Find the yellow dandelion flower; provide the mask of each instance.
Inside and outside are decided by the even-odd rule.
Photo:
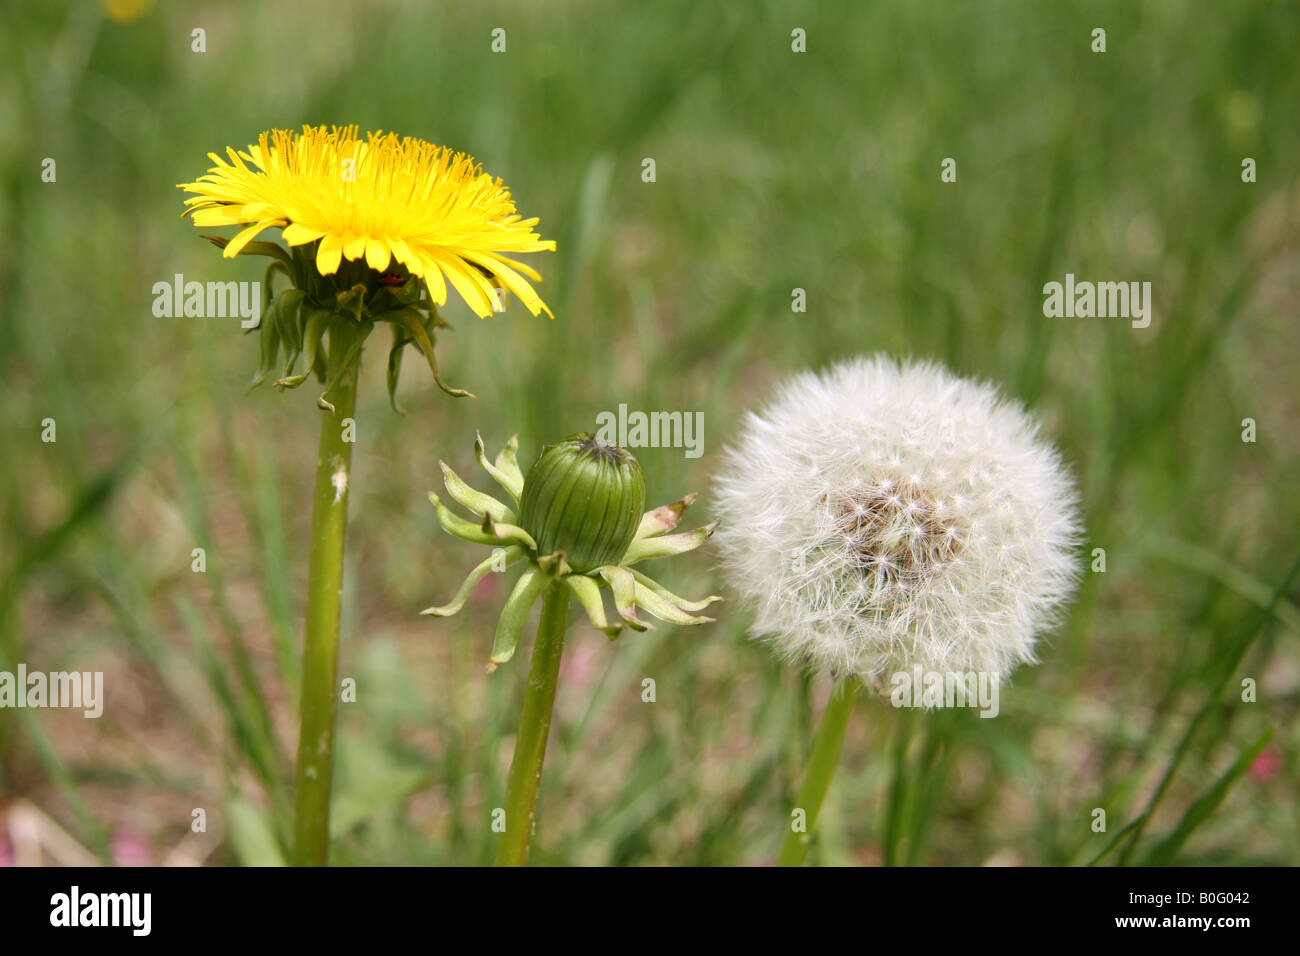
[[[513,291],[532,314],[552,313],[530,284],[542,276],[510,255],[555,250],[555,243],[533,231],[539,220],[521,218],[508,189],[469,156],[410,137],[375,131],[362,141],[356,127],[303,127],[301,133],[278,129],[264,134],[244,152],[227,148],[228,161],[210,152],[214,166],[196,181],[178,186],[194,195],[184,201],[196,227],[244,225],[244,229],[225,246],[224,255],[232,258],[265,229],[279,227],[289,247],[316,243],[313,263],[322,277],[337,273],[343,260],[361,261],[382,274],[395,262],[423,281],[433,303],[445,305],[448,281],[476,314],[484,318],[493,311],[496,287]]]

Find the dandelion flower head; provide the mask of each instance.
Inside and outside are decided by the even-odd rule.
[[[337,273],[343,260],[361,262],[380,273],[398,266],[426,282],[432,303],[446,304],[448,281],[480,318],[492,314],[496,288],[509,288],[534,315],[551,312],[530,284],[542,277],[512,255],[555,249],[555,243],[534,232],[538,219],[523,219],[503,181],[487,174],[470,156],[414,138],[374,131],[361,140],[356,127],[303,127],[302,131],[273,130],[242,152],[228,147],[226,159],[210,152],[213,167],[196,181],[179,185],[193,195],[185,203],[197,227],[246,225],[225,248],[226,257],[234,257],[263,231],[278,226],[290,247],[314,243],[314,264],[322,277]]]

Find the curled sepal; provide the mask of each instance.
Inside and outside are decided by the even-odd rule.
[[[551,579],[535,563],[530,563],[517,582],[499,616],[488,671],[494,671],[499,664],[509,661],[514,655],[520,634],[531,608]]]
[[[495,523],[514,525],[517,519],[514,511],[490,495],[477,491],[465,482],[444,462],[440,461],[446,487],[452,498],[474,513],[490,516]]]
[[[248,387],[250,392],[258,386],[277,366],[280,347],[280,326],[275,314],[279,307],[279,298],[271,300],[264,310],[260,320],[259,330],[260,362]]]
[[[672,530],[678,525],[684,512],[697,498],[697,494],[691,493],[679,501],[647,511],[642,518],[634,539],[654,537]]]
[[[274,243],[263,241],[250,241],[244,245],[238,255],[258,255],[276,258],[284,263],[292,269],[294,268],[294,261],[288,252],[282,247]],[[230,240],[226,237],[203,235],[202,238],[212,243],[224,251]]]
[[[491,514],[484,514],[480,528],[484,532],[492,536],[495,541],[512,541],[524,546],[535,553],[537,546],[536,541],[522,528],[513,524],[495,521]]]
[[[524,478],[518,464],[517,457],[519,442],[517,433],[514,433],[495,459],[494,464],[497,469],[508,476],[522,489]]]
[[[699,601],[692,601],[684,598],[670,591],[644,573],[635,569],[630,570],[638,584],[652,592],[662,599],[686,611],[693,612],[703,610],[712,604],[724,600],[721,596],[711,595]]]
[[[479,464],[511,495],[517,506],[521,498],[523,487],[523,477],[516,463],[512,471],[509,467],[500,467],[496,464],[488,461],[484,443],[481,433],[476,433],[475,451]],[[514,435],[507,445],[508,450],[512,444],[517,450],[517,435]],[[497,461],[501,463],[505,450],[497,457]]]
[[[476,585],[490,572],[504,570],[525,556],[525,552],[522,548],[513,546],[502,549],[499,553],[495,553],[483,561],[470,572],[450,602],[446,605],[427,608],[420,614],[445,617],[454,615],[462,609]]]
[[[304,366],[300,374],[283,377],[273,383],[274,387],[281,389],[296,388],[316,369],[321,340],[325,332],[331,313],[310,306],[304,301],[300,307],[307,316],[302,338],[302,350]]]
[[[712,622],[713,618],[688,614],[682,608],[666,600],[649,588],[638,582],[634,585],[635,603],[659,619],[669,623],[688,625]]]
[[[458,516],[449,510],[441,501],[435,492],[430,491],[428,497],[435,506],[439,523],[445,532],[474,543],[500,546],[501,540],[491,533],[483,530],[476,524]]]
[[[688,532],[667,536],[634,540],[621,561],[622,565],[627,566],[646,559],[684,553],[701,546],[712,534],[719,523],[715,521],[708,525]]]
[[[279,359],[279,348],[283,334],[279,313],[283,305],[283,300],[275,294],[273,281],[277,272],[283,272],[292,279],[292,270],[280,260],[268,264],[261,288],[261,316],[255,327],[259,330],[260,360],[248,386],[248,393],[256,388],[273,372]],[[285,342],[286,350],[290,344]]]
[[[393,340],[388,357],[386,373],[386,383],[392,409],[400,415],[406,415],[405,410],[399,406],[396,397],[401,367],[402,356],[406,346],[411,340],[402,325],[393,323]]]
[[[276,298],[277,306],[273,313],[280,328],[280,339],[285,352],[285,363],[283,376],[289,376],[303,348],[303,328],[300,322],[300,313],[304,300],[304,293],[295,287],[281,291]]]
[[[606,617],[603,600],[599,587],[593,579],[584,575],[569,575],[561,579],[573,592],[585,610],[592,624],[612,639],[616,638],[626,625],[619,623],[610,624]]]
[[[410,308],[405,308],[394,313],[395,320],[400,321],[425,358],[437,385],[444,392],[455,397],[473,397],[472,393],[466,390],[447,386],[441,379],[437,364],[433,343],[421,317],[416,311]]]
[[[317,400],[317,406],[333,415],[337,412],[335,406],[326,399],[326,395],[334,388],[345,374],[354,374],[354,364],[360,356],[364,342],[372,326],[362,326],[355,335],[342,337],[342,341],[335,341],[340,329],[336,324],[330,333],[330,351],[329,360],[332,370],[324,390]],[[342,351],[342,358],[336,358],[335,351]]]
[[[629,626],[638,631],[645,631],[652,625],[642,620],[636,615],[636,582],[629,570],[624,567],[611,565],[600,568],[598,572],[611,589],[618,614]]]

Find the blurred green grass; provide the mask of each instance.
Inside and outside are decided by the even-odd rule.
[[[480,397],[449,400],[409,361],[397,417],[386,405],[382,346],[368,349],[362,378],[341,671],[358,679],[358,702],[341,706],[335,859],[355,863],[463,863],[489,860],[525,667],[482,673],[498,592],[448,622],[418,618],[419,609],[449,596],[478,555],[439,531],[425,496],[441,458],[468,477],[476,429],[494,447],[518,430],[524,458],[614,408],[703,411],[706,454],[639,450],[655,501],[703,491],[733,422],[785,374],[866,350],[938,357],[962,373],[991,378],[1032,404],[1081,476],[1091,547],[1107,549],[1107,573],[1089,575],[1070,621],[1003,695],[1001,719],[860,709],[815,847],[821,862],[1084,863],[1160,796],[1135,850],[1119,844],[1106,862],[1300,863],[1297,602],[1297,330],[1300,5],[1288,2],[910,3],[485,3],[458,8],[412,3],[166,3],[125,24],[104,20],[95,3],[6,4],[0,134],[0,426],[3,430],[0,664],[105,670],[109,705],[101,721],[0,711],[0,797],[32,801],[106,859],[115,833],[143,832],[157,857],[185,842],[214,862],[273,862],[286,831],[316,409],[310,391],[244,393],[257,353],[232,320],[154,318],[151,285],[178,272],[199,281],[261,278],[256,263],[222,261],[180,215],[178,184],[207,169],[206,153],[306,122],[392,129],[468,151],[504,180],[560,251],[532,257],[557,320],[532,319],[520,306],[482,322],[455,306],[438,351],[445,378]],[[758,863],[772,861],[824,693],[747,640],[745,610],[731,601],[708,629],[659,629],[614,644],[576,624],[564,673],[534,855],[542,863]],[[1064,276],[1152,281],[1157,312],[1146,331],[1115,320],[1045,320],[1041,287]],[[664,584],[689,593],[721,589],[706,552],[667,571]],[[1275,772],[1227,772],[1272,726]],[[194,807],[207,808],[210,840],[188,834]],[[1258,703],[1239,704],[1241,678],[1258,680]],[[207,549],[207,575],[190,572],[191,548]],[[1257,160],[1259,182],[1240,182],[1242,157]],[[790,53],[792,28],[807,30],[808,53]],[[1095,26],[1108,30],[1108,52],[1089,52]],[[957,183],[939,182],[944,157],[957,159]],[[1244,417],[1258,420],[1258,443],[1240,441]],[[190,52],[192,28],[207,30],[207,53]],[[58,182],[39,181],[45,156],[57,159]],[[58,443],[39,441],[44,418],[57,420]],[[507,30],[507,53],[489,51],[494,27]],[[807,290],[807,313],[790,311],[792,289]],[[656,679],[657,702],[641,703],[642,678]],[[1107,810],[1108,834],[1091,832],[1095,807]],[[656,159],[657,182],[641,182],[642,158]]]

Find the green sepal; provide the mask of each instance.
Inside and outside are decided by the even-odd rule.
[[[594,627],[600,630],[613,640],[619,635],[626,625],[620,623],[610,624],[606,617],[602,595],[599,587],[593,579],[584,575],[569,574],[561,579],[573,592],[585,610]]]
[[[239,255],[258,255],[270,257],[280,260],[296,272],[291,254],[278,244],[264,241],[250,241],[240,250]],[[224,251],[230,240],[224,237],[204,235],[200,237],[205,239]]]
[[[523,477],[518,468],[517,463],[513,469],[500,467],[488,461],[486,454],[485,446],[481,433],[476,432],[475,452],[479,464],[511,495],[517,506],[520,501],[523,488]],[[511,440],[517,450],[517,434]],[[497,460],[502,461],[500,454]],[[511,447],[508,443],[507,449]]]
[[[346,346],[341,357],[336,359],[337,344],[335,337],[338,330],[337,324],[330,332],[329,360],[330,376],[323,391],[317,400],[318,407],[331,413],[336,414],[335,406],[327,400],[326,396],[360,355],[366,338],[374,326],[363,323],[356,332],[347,336]]]
[[[498,541],[505,540],[514,541],[526,547],[531,551],[536,551],[537,543],[529,533],[522,528],[514,524],[503,522],[496,522],[490,514],[484,514],[480,526],[483,531],[491,535]]]
[[[475,543],[500,546],[502,541],[489,532],[484,531],[476,524],[454,514],[443,504],[435,492],[431,491],[427,494],[430,500],[434,504],[439,522],[444,531],[462,539]]]
[[[303,347],[303,329],[301,323],[300,313],[305,295],[299,288],[288,288],[276,295],[278,306],[273,314],[280,327],[280,340],[285,352],[285,362],[282,377],[290,375]]]
[[[433,342],[422,318],[416,311],[408,307],[394,312],[386,313],[380,317],[385,320],[400,322],[425,357],[435,381],[439,388],[446,393],[455,397],[474,397],[472,393],[466,390],[447,386],[440,377]]]
[[[276,388],[285,389],[298,387],[317,367],[317,360],[320,349],[322,336],[325,332],[332,313],[312,306],[305,299],[300,308],[300,314],[305,313],[307,317],[303,331],[302,338],[304,365],[300,374],[283,377],[273,383]]]
[[[720,522],[715,521],[708,525],[689,532],[663,537],[645,538],[634,540],[620,563],[627,566],[646,559],[673,555],[687,552],[699,547],[711,536]]]
[[[556,551],[547,555],[536,557],[537,563],[549,576],[560,578],[572,574],[572,567],[567,563],[565,552],[561,551]]]
[[[723,597],[716,595],[711,595],[699,601],[690,601],[670,591],[641,571],[634,569],[630,569],[638,584],[652,592],[662,599],[686,611],[693,612],[703,610],[714,603],[722,601]]]
[[[365,307],[365,297],[367,289],[364,284],[358,283],[351,288],[336,294],[337,306],[337,311],[351,315],[358,321],[362,320]]]
[[[514,655],[522,629],[531,608],[551,580],[536,564],[530,563],[516,583],[499,616],[488,671],[495,670],[496,666],[510,660]]]
[[[273,299],[278,297],[274,291],[274,276],[276,272],[282,272],[289,280],[292,288],[296,288],[294,272],[291,264],[278,260],[269,263],[264,273],[262,288],[264,314],[269,307]]]
[[[519,443],[518,434],[514,433],[495,459],[494,464],[499,471],[510,477],[512,483],[517,483],[518,487],[523,488],[524,476],[518,464],[517,457]]]
[[[408,273],[405,282],[392,293],[397,301],[404,305],[414,307],[428,307],[420,302],[420,294],[422,287],[422,281],[418,276]]]
[[[698,498],[694,492],[679,501],[647,511],[642,518],[633,540],[657,536],[672,530],[677,526],[684,512]]]
[[[630,571],[623,567],[611,565],[598,569],[598,573],[609,585],[613,595],[617,612],[627,625],[638,631],[644,631],[650,628],[650,624],[637,617],[636,610],[636,583]]]
[[[465,482],[444,462],[440,462],[446,488],[451,497],[463,506],[476,514],[489,515],[497,524],[514,525],[516,521],[516,516],[514,511],[490,495],[476,490]]]
[[[713,618],[688,614],[678,606],[664,599],[644,585],[637,582],[634,586],[635,603],[661,620],[675,624],[688,625],[712,622]]]
[[[448,604],[428,608],[422,611],[421,615],[452,616],[461,610],[475,587],[486,575],[496,569],[499,562],[498,555],[493,554],[478,565],[471,571]],[[506,568],[526,556],[526,552],[520,547],[513,546],[502,549]]]
[[[402,358],[405,347],[411,340],[403,324],[393,323],[393,340],[388,357],[386,375],[387,388],[392,409],[400,415],[406,415],[405,411],[398,405],[396,395],[400,375]]]
[[[259,325],[260,362],[248,387],[249,392],[256,388],[270,374],[276,369],[280,347],[280,335],[279,324],[273,312],[278,306],[278,299],[273,299],[262,314]]]

